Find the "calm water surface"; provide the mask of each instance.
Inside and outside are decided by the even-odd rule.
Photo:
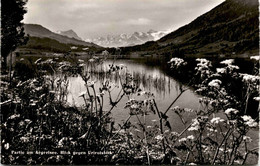
[[[127,66],[127,69],[124,69],[120,72],[127,72],[131,74],[137,82],[136,82],[142,90],[151,92],[155,95],[155,99],[158,107],[160,111],[164,112],[180,92],[180,88],[181,84],[161,71],[158,66],[149,66],[131,61],[132,60],[117,60],[115,63],[116,65],[123,64]],[[114,86],[120,86],[114,88],[112,92],[112,97],[114,102],[121,89],[121,88],[118,76],[114,75],[108,75],[95,71],[103,71],[109,69],[109,64],[114,63],[111,61],[107,61],[102,64],[103,65],[93,66],[92,70],[96,73],[91,74],[90,80],[95,82],[95,89],[97,90],[102,84],[105,80],[109,80]],[[79,94],[84,91],[86,91],[85,84],[81,77],[69,77],[69,91],[68,102],[77,106],[83,105],[84,101],[82,97],[79,97]],[[191,90],[186,90],[182,95],[176,102],[172,107],[177,106],[185,108],[198,109],[199,107],[198,96]],[[124,120],[126,120],[129,115],[129,110],[124,108],[127,101],[131,98],[140,98],[140,96],[124,96],[117,106],[113,109],[112,114],[112,118],[115,120],[116,124],[122,124]],[[173,111],[169,111],[168,114],[171,125],[177,130],[182,129],[184,125],[181,122],[177,115]],[[108,94],[105,94],[104,99],[104,111],[108,111],[111,107],[109,104],[109,99]],[[158,119],[157,115],[151,114],[146,117],[146,121],[147,125],[153,123],[157,123],[151,120]],[[130,121],[135,124],[138,120],[133,117]],[[189,117],[188,113],[186,117]]]

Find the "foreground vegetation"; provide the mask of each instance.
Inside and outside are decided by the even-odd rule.
[[[132,75],[127,72],[124,65],[117,66],[112,63],[106,74],[111,76],[118,75],[121,85],[115,85],[105,79],[101,87],[96,87],[94,80],[90,80],[91,73],[87,72],[87,68],[101,64],[104,60],[94,56],[87,61],[69,57],[66,61],[61,61],[58,57],[45,60],[28,61],[22,58],[16,65],[11,78],[4,76],[1,81],[2,139],[2,164],[150,164],[220,164],[224,165],[243,164],[256,164],[258,156],[258,138],[251,138],[251,132],[258,132],[258,116],[248,116],[248,106],[254,102],[259,102],[259,85],[260,77],[257,69],[253,75],[239,73],[239,67],[235,65],[232,59],[221,62],[222,68],[213,68],[211,62],[205,59],[197,59],[194,78],[190,80],[189,85],[196,87],[196,92],[204,97],[199,98],[201,106],[197,111],[188,108],[172,107],[182,94],[187,90],[187,86],[181,86],[179,93],[165,111],[158,108],[153,93],[142,90],[137,86]],[[84,99],[84,106],[78,107],[68,104],[67,100],[68,90],[68,77],[80,75],[84,81],[86,90],[78,95]],[[124,108],[129,110],[129,117],[115,129],[115,124],[111,118],[111,112],[125,96],[129,99]],[[169,62],[174,73],[180,74],[190,64],[179,58],[172,58]],[[180,118],[183,124],[183,131],[178,132],[168,119],[169,111],[176,113],[174,115]],[[112,98],[113,88],[120,86],[121,90],[116,98]],[[157,118],[152,121],[152,125],[148,125],[147,115],[154,114]],[[233,94],[235,85],[239,86],[240,96]],[[103,104],[105,100],[110,100],[110,107],[105,109]],[[187,120],[187,116],[195,116],[191,121]],[[251,110],[258,114],[259,109]],[[133,123],[132,119],[136,119],[138,123]],[[257,62],[255,68],[259,67]]]

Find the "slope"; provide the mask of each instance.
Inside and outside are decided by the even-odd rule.
[[[72,38],[58,34],[52,32],[46,28],[40,25],[36,24],[26,24],[24,25],[25,31],[25,33],[31,35],[29,36],[44,38],[48,38],[53,39],[61,43],[67,44],[71,44],[87,46],[99,47],[98,45],[91,43],[90,43],[80,40],[73,38]]]
[[[189,56],[210,56],[222,54],[226,55],[237,54],[235,55],[248,54],[253,54],[258,53],[259,43],[259,22],[258,17],[259,13],[258,8],[258,0],[227,0],[210,11],[202,15],[190,23],[169,34],[155,42],[151,42],[141,45],[132,47],[124,48],[124,52],[127,53],[134,51],[139,52],[141,51],[147,53],[164,55]]]

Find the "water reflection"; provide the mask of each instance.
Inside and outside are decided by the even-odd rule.
[[[133,78],[132,83],[136,85],[143,90],[151,92],[155,95],[155,99],[159,108],[163,111],[165,110],[180,92],[180,88],[181,84],[161,71],[159,67],[153,66],[148,66],[141,64],[134,63],[133,61],[127,60],[119,60],[115,62],[116,65],[123,64],[128,67],[121,70],[120,71],[121,80],[124,81],[126,73],[132,74]],[[87,64],[84,71],[90,73],[90,80],[96,82],[95,87],[97,91],[104,81],[109,80],[115,87],[111,93],[113,98],[116,98],[120,92],[121,88],[120,83],[119,74],[115,73],[111,74],[108,73],[109,67],[113,62],[111,61],[107,61],[102,64],[97,66],[93,64]],[[83,80],[79,77],[70,77],[69,92],[68,101],[73,104],[78,105],[78,106],[84,104],[84,100],[78,96],[82,91],[86,91],[85,84]],[[188,108],[197,109],[199,105],[198,101],[198,97],[190,89],[181,96],[174,106],[186,107]],[[116,122],[120,122],[126,118],[129,114],[128,110],[124,109],[125,104],[129,98],[129,96],[125,96],[122,100],[112,112],[112,116]],[[104,108],[108,110],[111,107],[108,100],[108,96],[106,93],[104,97],[105,99]],[[173,122],[178,124],[178,121]],[[152,115],[150,118],[153,119]],[[135,97],[137,96],[130,96]]]
[[[134,78],[133,83],[142,89],[152,92],[156,95],[164,98],[171,93],[176,91],[179,87],[180,83],[176,82],[174,79],[169,77],[161,71],[160,71],[158,67],[154,66],[147,66],[139,64],[134,63],[133,61],[127,60],[120,60],[113,63],[116,65],[124,64],[128,67],[120,71],[120,75],[125,75],[127,73],[131,74]],[[90,73],[91,79],[97,82],[103,82],[107,80],[116,84],[119,84],[119,77],[118,73],[108,73],[109,69],[109,64],[110,66],[113,62],[111,61],[107,61],[102,64],[97,66],[93,64],[89,63],[85,68],[85,72],[86,72]]]

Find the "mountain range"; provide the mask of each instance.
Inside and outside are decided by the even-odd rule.
[[[171,31],[160,31],[150,30],[147,32],[135,32],[132,34],[109,35],[106,37],[100,37],[83,41],[83,39],[78,36],[76,32],[72,30],[62,31],[53,32],[46,28],[41,25],[35,24],[26,24],[24,25],[25,31],[25,33],[33,37],[47,38],[55,40],[61,43],[67,44],[71,44],[88,46],[92,46],[113,47],[117,47],[132,46],[140,44],[143,44],[148,41],[154,41],[159,39],[169,33]]]
[[[97,38],[92,40],[82,41],[78,35],[72,30],[55,33],[40,25],[34,24],[25,24],[25,33],[31,36],[29,41],[26,47],[39,48],[48,48],[48,50],[55,50],[58,46],[60,51],[69,50],[72,45],[79,45],[83,47],[93,47],[103,49],[99,45],[106,47],[121,47],[121,54],[152,55],[157,55],[165,57],[174,56],[178,56],[182,57],[187,56],[208,56],[213,57],[221,55],[227,56],[232,55],[259,55],[259,19],[258,0],[227,0],[225,1],[208,12],[200,16],[190,23],[181,27],[173,32],[169,33],[165,31],[157,31],[151,30],[147,32],[136,32],[130,35],[124,34]],[[109,49],[109,52],[113,53],[113,49]]]
[[[25,34],[27,34],[32,37],[47,38],[55,40],[61,43],[68,44],[80,45],[84,46],[95,47],[100,47],[95,44],[83,41],[79,38],[75,32],[71,30],[62,32],[59,33],[61,34],[55,33],[46,28],[41,25],[35,24],[25,24],[24,26]]]
[[[86,41],[95,43],[96,44],[105,47],[119,47],[132,46],[140,44],[143,44],[148,41],[154,41],[159,39],[169,33],[169,31],[156,31],[151,29],[147,32],[135,32],[132,34],[125,34],[113,35],[109,35],[106,37],[100,37],[92,39],[87,39]]]
[[[160,40],[148,42],[144,44],[131,47],[122,48],[124,54],[130,54],[134,53],[143,54],[153,54],[171,56],[217,56],[221,54],[228,55],[233,54],[238,55],[259,54],[259,19],[258,0],[227,0],[225,1],[208,12],[200,16],[190,23],[163,37]]]

